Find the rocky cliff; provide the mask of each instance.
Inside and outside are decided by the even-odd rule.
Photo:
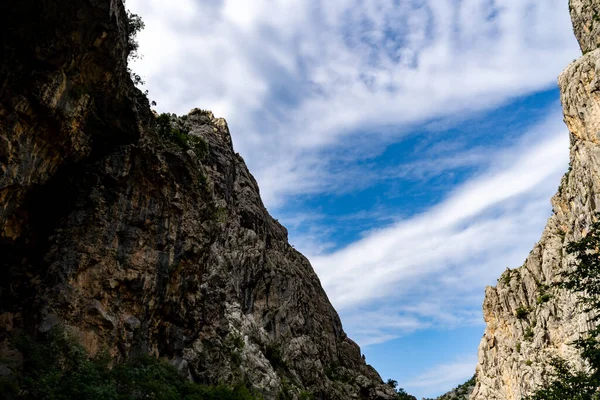
[[[144,95],[134,87],[127,68],[131,28],[121,0],[40,1],[25,0],[0,4],[0,39],[3,56],[0,60],[0,304],[0,359],[15,361],[0,367],[4,375],[18,370],[19,354],[9,344],[17,332],[44,333],[60,325],[76,337],[91,355],[106,349],[115,361],[146,353],[167,359],[193,380],[209,384],[244,382],[260,390],[268,400],[283,394],[293,399],[308,391],[318,399],[389,399],[395,396],[373,368],[366,364],[357,345],[347,337],[309,262],[288,244],[286,229],[268,214],[260,198],[258,187],[240,155],[234,152],[226,122],[199,108],[182,117],[168,117],[166,130],[188,137],[183,142],[161,138],[157,122]],[[202,146],[186,146],[186,140]]]
[[[576,365],[581,365],[581,360],[570,343],[591,327],[588,316],[582,313],[573,295],[553,287],[554,283],[560,280],[559,273],[571,267],[572,261],[565,251],[567,244],[584,236],[600,206],[600,48],[600,3],[596,0],[570,0],[570,10],[575,32],[584,56],[570,64],[558,79],[565,120],[570,133],[570,168],[562,179],[558,192],[552,199],[553,211],[540,240],[531,252],[523,266],[514,270],[507,270],[500,278],[496,287],[487,287],[483,309],[487,327],[479,348],[479,363],[476,374],[477,384],[471,400],[520,400],[541,383],[550,355],[561,356]]]

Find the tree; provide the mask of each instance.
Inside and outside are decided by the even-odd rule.
[[[128,53],[130,59],[135,59],[140,57],[137,51],[139,47],[139,44],[137,40],[137,34],[145,28],[145,25],[142,19],[139,15],[135,14],[128,10],[127,13],[127,23],[128,45]]]
[[[386,384],[390,386],[395,390],[397,397],[398,400],[417,400],[416,397],[409,394],[402,388],[397,388],[398,384],[398,382],[397,381],[392,379],[388,379],[386,383]]]
[[[145,24],[140,16],[131,12],[132,11],[127,10],[127,52],[129,61],[141,58],[138,52],[139,46],[137,38],[138,33],[145,28]],[[129,67],[128,69],[132,80],[136,86],[144,85],[145,83],[140,75],[134,72]]]
[[[564,360],[557,358],[552,359],[550,365],[552,369],[549,381],[541,388],[536,391],[528,400],[560,400],[564,399],[583,400],[600,400],[600,343],[598,339],[600,335],[600,325],[585,334],[587,335],[574,342],[575,347],[581,351],[581,356],[589,364],[589,371],[576,371]],[[599,221],[591,225],[587,235],[577,242],[570,243],[567,247],[567,253],[575,255],[576,264],[573,270],[562,273],[563,281],[558,286],[578,294],[578,303],[583,306],[583,312],[590,312],[600,309],[600,214],[596,214]],[[600,314],[591,319],[597,323],[600,319]]]

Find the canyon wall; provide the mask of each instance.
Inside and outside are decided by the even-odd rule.
[[[581,367],[581,359],[570,343],[591,328],[588,316],[581,312],[574,295],[552,286],[561,279],[559,274],[572,266],[572,257],[566,253],[566,245],[582,238],[593,221],[600,205],[600,48],[600,3],[595,0],[570,0],[570,11],[576,35],[584,55],[567,67],[558,79],[565,121],[570,133],[570,167],[562,179],[557,194],[552,198],[553,212],[540,239],[522,266],[513,270],[507,269],[500,278],[496,287],[487,287],[483,308],[486,330],[479,347],[479,362],[476,373],[477,384],[471,400],[520,400],[542,383],[550,356],[559,356]]]
[[[258,389],[268,400],[284,395],[293,400],[308,392],[317,399],[393,399],[395,394],[366,362],[358,346],[346,334],[310,263],[288,243],[287,230],[269,215],[261,200],[258,186],[240,155],[235,153],[226,121],[198,108],[183,117],[169,116],[165,130],[184,137],[183,142],[161,137],[156,115],[151,112],[147,99],[133,84],[127,66],[132,30],[121,0],[39,1],[25,0],[0,4],[0,39],[3,57],[0,63],[0,271],[0,360],[17,361],[0,365],[3,374],[18,373],[19,355],[10,342],[19,331],[39,336],[61,326],[80,341],[91,355],[106,350],[116,362],[144,353],[169,360],[191,379],[203,383],[243,383]]]

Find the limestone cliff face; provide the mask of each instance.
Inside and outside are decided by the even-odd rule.
[[[182,118],[172,118],[171,123],[208,143],[207,154],[199,154],[158,138],[155,118],[150,111],[147,99],[133,86],[127,70],[128,40],[127,17],[120,0],[84,0],[73,2],[23,0],[0,5],[0,39],[4,56],[0,62],[0,264],[0,359],[19,358],[9,345],[13,333],[22,330],[45,332],[60,324],[78,337],[91,354],[106,348],[117,361],[145,352],[168,359],[192,379],[205,383],[244,382],[261,390],[268,400],[284,392],[296,399],[303,390],[313,393],[317,399],[391,399],[395,395],[373,368],[366,364],[357,345],[347,337],[309,262],[288,244],[286,229],[268,214],[260,198],[258,187],[240,155],[234,152],[226,122],[201,109]]]
[[[578,240],[585,234],[600,206],[600,48],[600,3],[595,0],[571,0],[570,8],[576,36],[585,55],[570,65],[559,77],[559,84],[566,123],[570,132],[571,141],[569,170],[562,179],[558,192],[552,199],[553,212],[539,242],[532,251],[522,267],[506,271],[499,280],[497,287],[487,287],[483,310],[487,327],[479,349],[479,363],[476,374],[477,385],[471,397],[472,400],[520,400],[540,384],[550,355],[557,355],[581,366],[581,361],[577,353],[569,344],[581,334],[591,328],[588,316],[582,313],[573,295],[552,287],[560,278],[559,273],[570,267],[572,262],[565,249],[569,242]]]

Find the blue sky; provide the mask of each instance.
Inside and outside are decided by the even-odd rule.
[[[475,369],[478,343],[484,329],[481,307],[485,286],[494,284],[504,269],[519,267],[540,235],[551,210],[550,202],[568,165],[568,133],[562,121],[556,77],[579,53],[571,28],[566,0],[407,0],[173,0],[128,0],[126,6],[143,17],[147,28],[139,35],[141,58],[133,67],[144,79],[158,110],[183,114],[195,107],[210,109],[228,121],[236,150],[243,156],[260,184],[262,197],[271,213],[289,228],[291,243],[310,259],[346,328],[384,378],[392,378],[416,397],[438,395],[471,377]]]

